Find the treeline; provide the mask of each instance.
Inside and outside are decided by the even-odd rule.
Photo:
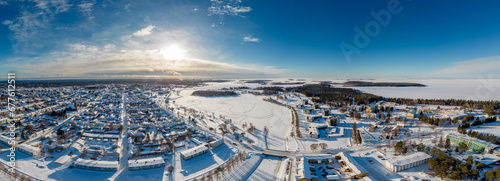
[[[356,123],[353,123],[352,130],[352,141],[357,144],[362,144],[362,139],[360,131],[357,128],[357,127]]]
[[[263,85],[264,85],[271,81],[272,80],[246,80],[245,83],[257,83]]]
[[[497,118],[495,117],[489,117],[491,118],[487,118],[483,120],[477,119],[470,125],[472,126],[476,126],[488,123],[495,122]]]
[[[296,134],[296,135],[298,138],[302,137],[302,134],[301,134],[299,122],[298,115],[297,111],[292,106],[292,124],[295,124]],[[294,136],[292,131],[291,136]]]
[[[480,133],[477,131],[468,130],[466,129],[472,127],[470,126],[474,126],[481,125],[487,123],[495,122],[497,118],[495,117],[486,118],[485,120],[475,119],[475,120],[471,125],[470,120],[474,120],[474,116],[470,115],[467,115],[464,119],[463,123],[457,127],[457,132],[468,135],[468,136],[476,138],[490,142],[496,144],[500,144],[500,137],[490,134]]]
[[[416,106],[419,104],[430,104],[434,105],[451,106],[461,106],[465,108],[474,109],[483,109],[483,112],[487,114],[489,113],[493,113],[500,108],[500,101],[476,101],[472,100],[452,99],[418,99],[398,98],[387,98],[386,101],[391,102],[393,102],[406,105]]]
[[[370,87],[374,86],[385,87],[424,87],[427,85],[416,83],[404,83],[406,82],[398,83],[379,82],[374,82],[356,81],[350,81],[343,83],[344,86],[361,87]]]
[[[458,121],[458,119],[455,119],[454,121],[449,118],[445,120],[444,119],[440,119],[432,117],[425,116],[421,111],[418,116],[419,121],[420,121],[427,124],[432,125],[438,126],[442,126],[446,123],[447,124],[453,123],[457,123]]]
[[[252,89],[250,87],[244,86],[240,86],[238,87],[234,87],[224,88],[221,90],[231,90],[231,91],[235,90],[239,90]]]
[[[462,124],[460,124],[457,128],[457,132],[461,133],[462,134],[466,134],[467,130],[467,128],[470,128],[471,124],[470,125],[470,121],[474,120],[475,117],[474,116],[469,114],[470,115],[465,116],[463,119]]]
[[[51,111],[48,115],[52,116],[53,117],[58,117],[65,118],[67,117],[66,110],[62,110],[64,111]]]
[[[258,87],[253,89],[256,90],[263,90],[262,94],[267,95],[279,94],[279,93],[284,91],[283,87],[274,86],[272,87]]]
[[[305,84],[305,82],[272,82],[271,85],[298,85]]]
[[[468,130],[467,133],[468,136],[476,138],[490,142],[496,144],[500,144],[500,137],[498,137],[494,135],[490,134],[480,133],[477,131]]]
[[[328,87],[317,84],[310,84],[292,88],[286,88],[288,92],[294,89],[295,91],[303,94],[309,97],[313,97],[314,102],[322,103],[326,104],[327,103],[341,101],[341,102],[350,103],[354,100],[358,104],[368,104],[371,102],[375,102],[383,100],[383,97],[371,94],[361,92],[361,91],[349,88],[336,88]]]
[[[203,90],[193,91],[192,95],[199,96],[207,97],[222,96],[232,96],[239,95],[236,92],[232,91],[221,91]]]

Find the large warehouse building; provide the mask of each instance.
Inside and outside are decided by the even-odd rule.
[[[390,170],[394,172],[397,172],[415,167],[428,163],[428,160],[432,157],[427,154],[423,152],[418,152],[413,154],[399,157],[396,157],[392,159],[388,159],[385,164],[386,167]]]

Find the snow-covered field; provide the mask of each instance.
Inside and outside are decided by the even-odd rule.
[[[237,151],[228,147],[228,146],[224,144],[207,153],[189,160],[185,160],[176,155],[176,164],[175,177],[174,175],[175,180],[189,180],[199,176],[212,170],[225,163]]]
[[[262,147],[266,147],[263,131],[265,125],[269,130],[267,142],[269,149],[285,150],[285,140],[288,133],[289,135],[289,125],[291,121],[291,112],[288,108],[268,102],[264,101],[265,96],[257,96],[250,94],[242,94],[237,96],[221,97],[210,97],[210,98],[190,95],[195,89],[189,89],[187,90],[183,90],[179,93],[179,97],[172,96],[171,100],[175,100],[175,103],[179,105],[205,112],[210,115],[214,113],[216,117],[222,115],[229,119],[232,119],[233,124],[241,129],[243,124],[249,125],[251,123],[258,129],[252,134],[247,134],[246,136],[255,141],[255,145]],[[203,87],[198,89],[209,89],[214,87]],[[238,85],[233,84],[231,85],[226,85],[226,87],[233,86],[233,87]]]
[[[478,131],[479,133],[492,134],[496,136],[500,136],[500,121],[496,121],[496,122],[489,123],[477,126],[472,126],[474,127],[468,128],[474,131]]]
[[[254,181],[269,180],[273,180],[274,177],[277,176],[279,168],[278,169],[278,164],[281,162],[279,157],[269,156],[267,156],[249,178],[248,180]]]

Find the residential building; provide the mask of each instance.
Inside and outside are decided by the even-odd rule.
[[[181,151],[180,153],[181,157],[185,160],[188,160],[201,155],[209,151],[208,146],[207,144],[202,144],[186,150]]]
[[[128,160],[129,170],[140,170],[156,168],[163,167],[165,166],[165,162],[163,158],[161,157],[152,157],[154,158],[150,158],[134,159]]]

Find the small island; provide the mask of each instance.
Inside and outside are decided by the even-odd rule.
[[[255,83],[263,85],[265,85],[272,80],[247,80],[243,82],[248,83]]]
[[[190,95],[197,96],[208,97],[225,96],[234,96],[239,95],[236,92],[232,91],[224,91],[206,90],[197,90],[199,91],[195,91]]]
[[[417,83],[396,82],[374,82],[356,81],[348,81],[344,83],[341,83],[345,86],[343,87],[426,87],[426,85]]]

